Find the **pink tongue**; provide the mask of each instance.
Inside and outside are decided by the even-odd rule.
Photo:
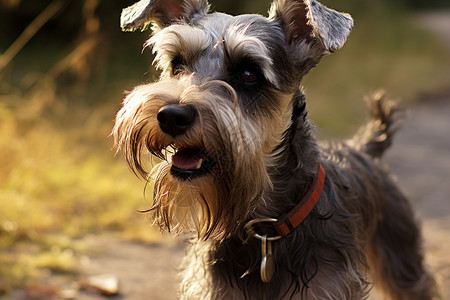
[[[180,149],[182,150],[178,150],[172,158],[172,164],[177,168],[186,170],[195,168],[199,162],[202,157],[203,157],[199,149]]]

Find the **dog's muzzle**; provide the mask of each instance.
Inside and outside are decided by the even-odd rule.
[[[174,144],[172,146],[173,150],[171,172],[172,175],[180,179],[189,180],[206,174],[210,172],[215,163],[207,154],[205,150],[201,148],[183,147],[182,145]],[[197,115],[196,111],[191,106],[177,105],[168,105],[162,107],[158,112],[157,117],[158,123],[161,130],[174,138],[185,133],[193,124],[195,122]]]

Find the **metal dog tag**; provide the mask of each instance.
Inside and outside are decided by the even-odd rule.
[[[260,271],[260,275],[263,282],[268,283],[270,282],[273,276],[275,269],[275,267],[274,258],[272,254],[271,242],[267,240],[267,236],[265,235],[264,235],[261,240],[262,241],[261,246],[262,258]]]

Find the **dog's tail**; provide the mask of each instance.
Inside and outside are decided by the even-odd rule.
[[[384,90],[380,90],[373,93],[372,95],[365,97],[369,112],[369,121],[363,126],[359,130],[353,138],[351,142],[357,150],[365,152],[374,158],[378,158],[382,156],[385,151],[391,144],[393,136],[401,127],[406,114],[404,109],[400,108],[397,102],[387,98]]]

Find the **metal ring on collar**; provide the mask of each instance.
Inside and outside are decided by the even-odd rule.
[[[254,224],[259,223],[267,222],[274,223],[278,221],[277,219],[271,218],[266,218],[264,219],[254,219],[248,222],[244,227],[248,235],[252,235],[256,238],[260,240],[264,239],[263,238],[263,235],[258,234],[254,229],[253,226]],[[278,235],[277,236],[267,237],[266,238],[267,241],[274,241],[278,240],[282,238],[282,236]]]

